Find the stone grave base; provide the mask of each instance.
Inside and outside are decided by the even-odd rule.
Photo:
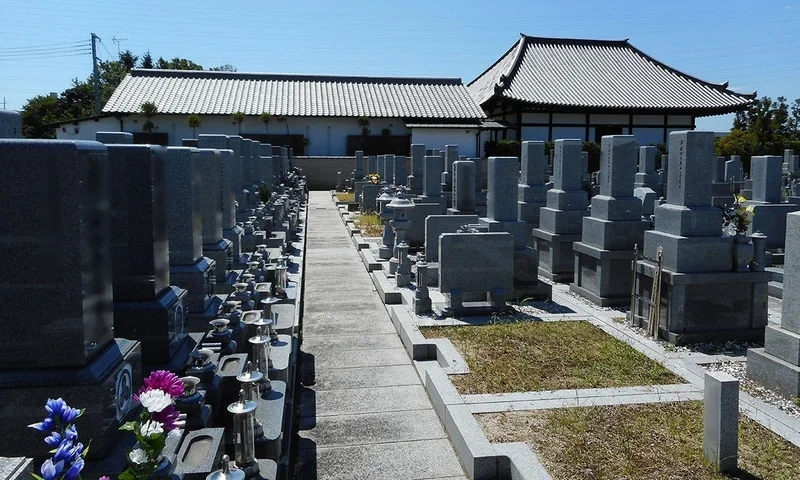
[[[504,289],[498,289],[488,292],[464,292],[453,290],[448,293],[444,294],[445,301],[433,303],[433,313],[443,317],[462,316],[485,316],[495,314],[503,314],[511,310],[507,305],[511,292]]]
[[[267,235],[265,231],[254,231],[254,234],[246,234],[242,236],[242,252],[245,253],[255,252],[257,250],[256,245],[264,244],[266,241]]]
[[[768,272],[739,272],[677,273],[663,269],[662,276],[659,336],[671,343],[680,345],[702,342],[746,341],[763,342],[764,329],[767,324]],[[647,329],[649,314],[649,301],[655,264],[646,260],[640,260],[637,264],[636,300],[634,313],[635,324]]]
[[[575,264],[574,281],[570,285],[570,290],[602,307],[629,305],[631,300],[631,262],[633,258],[633,251],[616,251],[599,249],[581,242],[576,242],[573,246]]]
[[[127,420],[126,416],[133,405],[132,395],[142,382],[141,345],[138,341],[117,338],[85,366],[78,368],[26,369],[7,371],[0,374],[0,419],[8,431],[25,432],[24,435],[0,435],[0,451],[6,456],[48,457],[49,447],[43,442],[44,434],[24,426],[42,421],[46,413],[43,405],[48,398],[65,398],[72,407],[80,408],[92,405],[103,405],[105,408],[87,408],[77,425],[82,439],[93,439],[88,458],[104,458],[120,434],[119,426]],[[42,345],[42,348],[57,348],[53,345]]]
[[[242,252],[242,237],[244,232],[243,227],[236,226],[227,229],[223,229],[223,238],[227,239],[231,241],[231,245],[233,256],[234,261],[238,260],[241,256]]]
[[[213,286],[215,283],[215,270],[216,264],[214,260],[206,257],[201,257],[192,265],[170,265],[170,282],[188,291],[185,302],[188,313],[202,313],[207,310],[213,296]]]
[[[144,364],[173,364],[173,358],[180,348],[180,343],[185,336],[186,320],[186,312],[185,299],[188,291],[175,286],[170,286],[162,291],[155,299],[135,301],[114,301],[114,334],[122,338],[134,339],[142,342],[142,360]],[[184,366],[184,362],[177,360],[175,368],[169,370],[178,370]]]
[[[216,283],[226,283],[228,276],[228,271],[232,269],[233,253],[231,240],[222,239],[215,243],[203,245],[203,255],[214,261]]]
[[[747,358],[747,374],[748,378],[760,384],[789,398],[796,398],[800,396],[800,367],[796,364],[800,359],[800,335],[776,326],[771,325],[766,328],[765,335],[765,348],[754,348],[748,349]]]
[[[766,248],[771,249],[780,249],[784,247],[786,236],[787,214],[800,210],[800,205],[792,203],[768,204],[760,204],[753,201],[754,211],[752,222],[748,228],[748,236],[754,232],[759,231],[767,236],[766,244]]]
[[[535,228],[534,232],[536,249],[539,253],[539,264],[538,275],[554,282],[567,283],[573,281],[574,271],[574,264],[573,243],[581,240],[581,234],[555,234]]]

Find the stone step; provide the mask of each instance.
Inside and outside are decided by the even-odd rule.
[[[768,284],[768,288],[769,296],[777,298],[782,298],[783,286],[783,282],[771,281]]]

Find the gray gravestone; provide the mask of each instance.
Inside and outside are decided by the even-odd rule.
[[[376,173],[377,171],[377,157],[375,156],[369,156],[367,161],[368,165],[368,173]]]
[[[393,175],[394,183],[399,186],[405,186],[407,179],[407,171],[406,167],[407,161],[407,157],[398,155],[394,157],[393,170]]]
[[[779,203],[781,200],[781,191],[780,189],[782,177],[781,166],[781,157],[775,156],[754,156],[751,160],[751,177],[753,181],[753,196],[752,200],[756,202],[773,203]]]
[[[495,309],[505,308],[505,303],[511,294],[514,285],[514,263],[513,259],[514,241],[512,235],[504,232],[496,233],[443,233],[438,240],[439,256],[439,281],[440,291],[445,294],[448,301],[447,307],[456,314],[463,311],[464,294],[475,293],[488,294],[488,303]],[[480,275],[475,275],[475,269],[480,264]]]
[[[641,220],[641,201],[633,195],[634,178],[636,174],[637,152],[635,136],[615,135],[602,137],[600,166],[601,170],[600,192],[591,201],[591,216],[583,217],[582,240],[573,244],[575,259],[574,282],[569,286],[572,291],[603,307],[630,304],[631,278],[630,271],[634,245],[641,245],[644,231],[650,224]]]
[[[517,220],[517,175],[519,163],[517,157],[490,157],[488,161],[487,200],[487,219],[506,222]]]
[[[652,146],[643,146],[639,148],[638,157],[638,171],[635,175],[634,184],[634,188],[641,187],[647,187],[652,189],[657,192],[661,191],[658,173],[656,171],[656,148]]]
[[[423,188],[423,193],[424,197],[437,199],[441,197],[441,177],[444,166],[442,158],[436,154],[431,156],[425,156],[424,161]]]
[[[430,215],[425,218],[425,252],[426,260],[430,262],[438,262],[439,257],[438,246],[439,236],[444,233],[456,233],[462,225],[471,224],[477,224],[480,218],[476,215],[450,216],[448,215]]]
[[[475,167],[475,163],[467,160],[463,161],[459,160],[453,164],[453,208],[448,210],[448,214],[452,214],[456,215],[463,214],[474,214],[476,205],[475,198],[475,189],[474,185],[475,177],[474,171]]]
[[[274,183],[273,172],[274,171],[272,151],[272,144],[261,143],[260,148],[260,154],[261,166],[259,170],[261,176],[261,180],[272,192]]]
[[[789,398],[797,398],[800,394],[800,295],[783,295],[780,326],[768,325],[765,331],[764,348],[752,348],[748,350],[747,374],[749,378]],[[784,292],[797,292],[800,287],[800,212],[787,214],[787,226],[785,238],[785,260],[783,272],[783,284]]]
[[[128,132],[96,132],[96,141],[106,144],[133,144],[133,134]]]
[[[112,280],[114,295],[114,331],[121,337],[142,341],[142,361],[146,364],[166,364],[174,361],[181,366],[184,359],[172,359],[180,350],[186,338],[184,300],[187,291],[170,285],[169,268],[169,249],[166,213],[165,170],[166,148],[149,145],[109,145],[108,150],[111,184]]]
[[[731,159],[725,163],[725,177],[726,181],[741,182],[742,178],[743,167],[742,162],[739,156],[731,156]]]
[[[552,281],[572,281],[574,272],[574,259],[572,244],[581,239],[581,234],[583,217],[588,214],[588,195],[582,188],[581,168],[582,162],[582,141],[575,139],[555,140],[553,171],[553,188],[547,192],[547,206],[540,209],[540,227],[534,230],[535,244],[540,257],[539,275],[544,276]]]
[[[649,297],[657,250],[662,249],[662,294],[659,335],[672,343],[684,343],[735,340],[755,340],[762,337],[766,319],[767,275],[760,271],[734,271],[734,251],[741,258],[746,258],[747,252],[753,253],[752,244],[738,241],[734,250],[734,238],[721,235],[722,212],[711,203],[713,165],[715,161],[713,132],[683,131],[671,133],[669,137],[670,164],[667,203],[658,206],[655,211],[655,229],[645,233],[643,253],[644,259],[637,262],[638,279],[636,295],[643,295],[636,303],[635,316],[642,323],[647,323],[651,305],[642,299]],[[734,286],[740,293],[734,303],[726,293]]]
[[[176,285],[187,290],[186,304],[189,312],[203,314],[207,317],[216,317],[216,311],[205,313],[214,302],[211,302],[212,286],[212,279],[215,263],[212,259],[203,257],[203,184],[202,180],[203,166],[203,159],[194,148],[180,147],[168,147],[166,157],[165,179],[166,187],[167,228],[169,233],[169,255],[171,280]]]
[[[5,434],[0,439],[0,451],[9,456],[49,457],[48,448],[42,441],[42,435],[26,427],[43,419],[42,404],[48,398],[67,398],[71,406],[87,408],[79,425],[82,438],[94,438],[93,455],[104,456],[115,442],[121,421],[132,405],[132,388],[141,381],[141,350],[138,342],[114,337],[112,274],[109,160],[106,147],[97,142],[42,140],[0,140],[0,191],[4,192],[0,215],[3,277],[0,281],[0,293],[7,303],[0,313],[0,321],[11,333],[0,342],[0,401],[5,407],[0,412]]]
[[[521,167],[520,182],[518,186],[518,201],[517,208],[518,220],[526,222],[533,228],[538,228],[539,222],[540,208],[546,205],[545,171],[547,166],[547,162],[544,154],[545,150],[545,142],[537,141],[523,141],[521,147]]]
[[[407,185],[411,192],[418,194],[422,192],[422,185],[424,165],[425,148],[425,144],[411,144],[411,173],[407,179]]]
[[[0,110],[0,138],[22,138],[22,127],[21,116],[19,112],[8,110]]]
[[[387,154],[383,156],[385,157],[384,166],[386,177],[386,183],[391,184],[395,184],[394,171],[395,155],[391,154]]]

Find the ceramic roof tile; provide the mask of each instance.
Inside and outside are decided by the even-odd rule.
[[[315,116],[429,118],[474,119],[485,118],[485,114],[459,79],[296,75],[224,72],[133,69],[123,80],[103,109],[104,113],[139,113],[142,102],[155,102],[162,114],[232,114],[240,110],[248,115],[258,115],[266,111],[277,116]]]
[[[617,41],[542,38],[523,36],[502,57],[468,85],[468,89],[479,104],[483,105],[491,99],[500,97],[544,107],[586,108],[616,110],[681,110],[707,114],[731,112],[745,108],[755,96],[740,94],[727,89],[727,84],[713,84],[685,74],[658,61],[632,46],[627,40]]]

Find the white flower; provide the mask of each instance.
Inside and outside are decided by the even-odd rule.
[[[148,421],[143,423],[140,428],[140,432],[142,436],[147,437],[153,434],[159,434],[164,432],[162,423],[155,421]]]
[[[129,457],[132,462],[137,465],[143,464],[147,462],[148,458],[147,452],[142,449],[138,448],[133,450],[129,453]]]
[[[171,396],[162,390],[155,389],[146,392],[139,396],[141,404],[151,413],[160,412],[172,403],[172,399]]]

